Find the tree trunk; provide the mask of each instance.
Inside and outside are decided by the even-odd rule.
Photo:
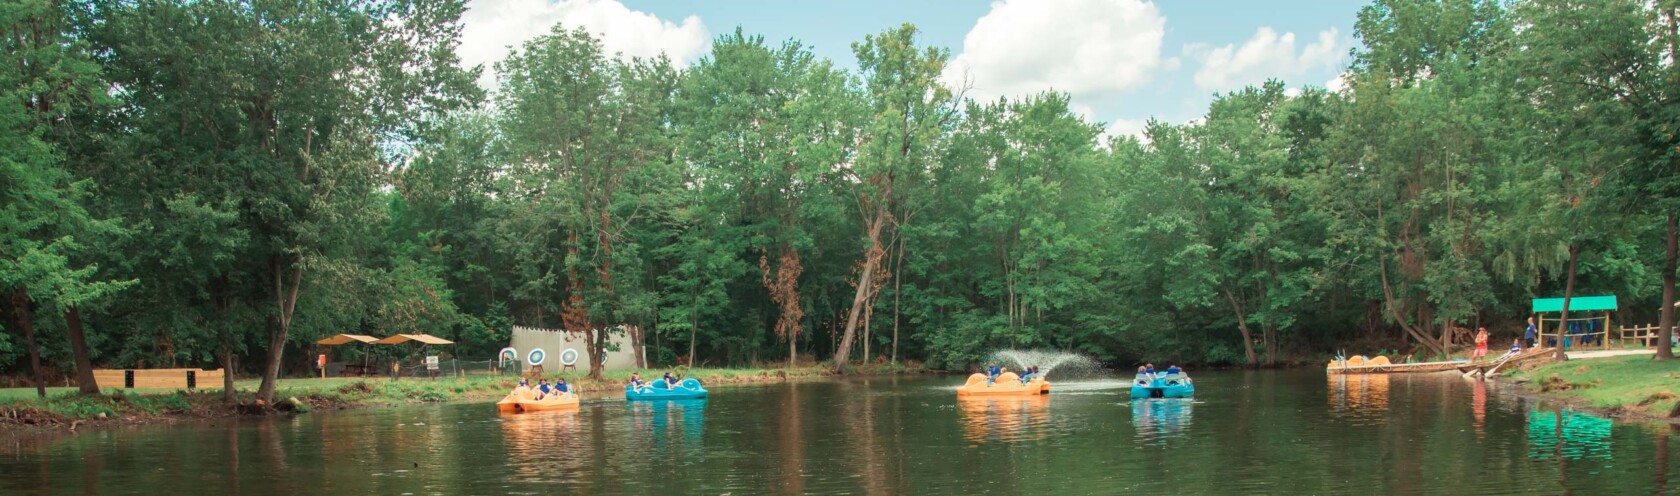
[[[226,287],[225,278],[219,278],[212,286],[211,290],[214,300],[216,325],[219,331],[220,342],[219,351],[220,355],[219,360],[222,369],[224,401],[230,404],[238,403],[234,383],[234,373],[232,351],[232,333],[228,321],[227,311],[230,305],[225,291]]]
[[[302,267],[293,267],[291,287],[287,290],[284,280],[284,271],[280,257],[275,257],[273,264],[275,271],[275,279],[276,301],[278,316],[272,323],[266,351],[266,358],[261,381],[257,394],[257,400],[273,405],[273,396],[277,386],[278,375],[282,362],[284,349],[301,283]]]
[[[1245,365],[1251,368],[1257,366],[1258,361],[1256,353],[1253,346],[1250,329],[1247,327],[1245,313],[1231,291],[1227,289],[1224,292],[1232,306],[1238,321],[1239,330],[1241,334],[1244,346],[1245,354]]]
[[[887,222],[885,206],[883,206],[877,208],[876,215],[869,227],[868,236],[871,242],[871,247],[865,254],[863,267],[860,274],[852,305],[841,340],[837,347],[834,366],[836,371],[842,373],[846,371],[847,362],[863,308],[867,301],[875,270],[881,256],[880,236],[883,225]]]
[[[1268,323],[1263,327],[1263,338],[1266,344],[1265,350],[1266,352],[1266,366],[1271,367],[1276,366],[1276,353],[1277,349],[1276,342],[1276,325]]]
[[[1680,261],[1680,211],[1670,211],[1667,216],[1667,228],[1666,261],[1663,272],[1663,293],[1655,360],[1669,360],[1674,358],[1671,346],[1675,323],[1676,279],[1677,261]]]
[[[902,283],[903,278],[902,267],[904,248],[904,235],[901,228],[897,237],[899,238],[898,249],[895,254],[894,283],[894,299],[893,322],[892,344],[891,363],[896,366],[898,362],[898,343],[900,323],[900,314]]]
[[[72,306],[67,308],[65,314],[67,328],[76,366],[77,381],[80,393],[87,395],[97,395],[100,391],[93,373],[93,368],[86,343],[82,322],[76,307]]]
[[[27,350],[30,358],[31,376],[36,388],[39,398],[46,398],[45,385],[42,375],[38,348],[34,337],[31,313],[29,308],[30,302],[24,290],[20,288],[15,291],[12,297],[13,314],[19,326],[23,331]]]
[[[1558,342],[1554,354],[1554,360],[1559,361],[1567,360],[1564,343],[1567,338],[1570,305],[1575,281],[1576,270],[1579,254],[1579,246],[1572,242],[1569,247],[1569,260],[1567,269],[1566,286],[1561,309],[1560,322],[1558,328]]]

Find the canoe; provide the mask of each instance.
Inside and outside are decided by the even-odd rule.
[[[1050,386],[1048,382],[1041,378],[1035,378],[1023,383],[1017,375],[1013,373],[1005,372],[989,383],[985,374],[975,373],[970,376],[965,384],[957,388],[958,396],[1026,396],[1044,394],[1049,394]]]
[[[1393,364],[1386,357],[1380,356],[1369,358],[1357,355],[1351,358],[1329,361],[1326,369],[1328,374],[1368,374],[1391,373],[1422,373],[1455,370],[1460,366],[1467,364],[1468,360],[1462,359],[1440,362],[1428,362],[1401,364]]]
[[[569,409],[579,408],[580,398],[574,393],[547,394],[541,399],[537,399],[538,392],[529,388],[521,387],[516,389],[497,403],[498,411],[511,413]]]
[[[669,387],[662,379],[653,381],[639,389],[626,384],[625,393],[627,400],[653,400],[706,398],[708,393],[697,379],[691,378],[685,378],[674,387]]]
[[[1194,387],[1192,381],[1187,377],[1180,374],[1167,375],[1169,376],[1147,379],[1141,377],[1133,381],[1131,392],[1131,398],[1185,398],[1192,397],[1194,393]]]

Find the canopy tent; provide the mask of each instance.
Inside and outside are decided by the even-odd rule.
[[[456,344],[451,341],[426,334],[399,334],[374,341],[374,344],[400,344],[410,342],[417,342],[426,345],[451,345]]]
[[[322,346],[337,346],[354,343],[365,344],[373,344],[377,342],[377,338],[365,335],[345,334],[338,334],[317,341],[315,345]],[[362,349],[362,363],[360,371],[360,375],[365,375],[368,369],[369,354],[367,349]],[[319,355],[323,358],[318,364],[321,370],[321,374],[323,378],[327,375],[327,363],[324,359],[326,354]]]
[[[342,345],[353,342],[357,342],[365,344],[376,343],[378,339],[370,336],[349,334],[339,334],[317,341],[317,345],[332,346]]]
[[[1605,349],[1609,348],[1609,330],[1611,326],[1610,312],[1618,309],[1618,300],[1613,294],[1603,296],[1570,296],[1569,301],[1569,310],[1578,315],[1591,315],[1587,312],[1603,312],[1589,317],[1571,317],[1568,322],[1562,321],[1561,315],[1555,318],[1547,319],[1544,314],[1563,312],[1564,298],[1536,298],[1531,300],[1531,309],[1537,318],[1539,336],[1543,342],[1547,334],[1545,329],[1548,321],[1557,323],[1553,336],[1558,346],[1568,347],[1568,335],[1575,335],[1577,339],[1583,342],[1588,340],[1594,335],[1603,334],[1598,339]],[[1571,323],[1577,323],[1577,332],[1571,332]]]
[[[454,342],[441,338],[427,334],[397,334],[375,341],[374,344],[389,345],[402,345],[404,344],[415,345],[419,348],[435,345],[454,345]],[[436,367],[429,366],[437,363],[427,359],[428,369],[436,373]],[[396,374],[399,366],[393,362],[393,373]],[[459,368],[455,367],[456,372],[459,373]]]

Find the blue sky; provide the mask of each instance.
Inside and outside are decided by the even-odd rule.
[[[608,51],[644,56],[662,52],[684,64],[705,55],[710,39],[739,27],[774,41],[794,38],[843,67],[855,67],[849,44],[871,34],[908,21],[923,31],[923,43],[949,48],[954,64],[946,79],[950,84],[971,86],[970,95],[983,98],[1029,94],[1053,87],[1071,94],[1077,110],[1094,120],[1110,123],[1110,133],[1134,133],[1149,117],[1177,123],[1200,117],[1214,94],[1275,77],[1293,86],[1326,86],[1345,69],[1357,12],[1367,2],[1344,0],[1273,2],[1218,0],[1147,2],[1140,0],[1029,0],[912,2],[873,0],[822,3],[757,0],[694,2],[643,0],[472,0],[465,21],[463,57],[469,63],[489,63],[505,52],[505,46],[536,36],[555,23],[584,27],[600,36]]]

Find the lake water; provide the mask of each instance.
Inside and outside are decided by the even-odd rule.
[[[1195,400],[1130,400],[1122,379],[1055,380],[1049,398],[958,400],[954,390],[963,377],[868,378],[762,386],[716,387],[707,401],[628,402],[616,397],[587,398],[579,411],[499,415],[489,403],[371,409],[285,418],[124,428],[65,436],[25,437],[0,447],[0,494],[649,494],[653,495],[850,494],[901,495],[944,494],[1505,494],[1509,493],[1680,494],[1680,450],[1680,433],[1667,426],[1619,423],[1542,405],[1454,375],[1326,377],[1322,370],[1198,372]]]

